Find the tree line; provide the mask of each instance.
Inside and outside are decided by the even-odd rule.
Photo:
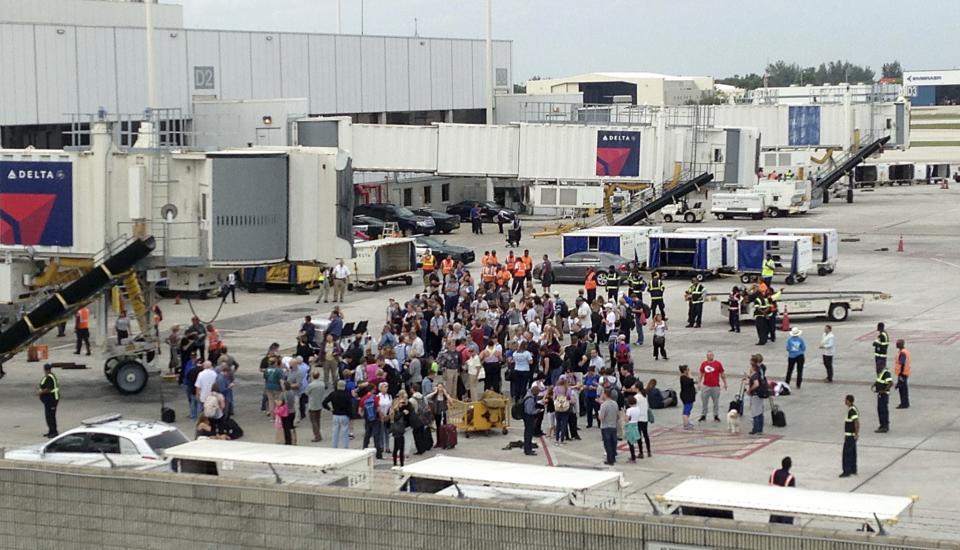
[[[793,85],[815,85],[847,83],[874,83],[877,79],[877,73],[868,66],[857,65],[845,60],[831,61],[815,66],[804,67],[799,64],[780,60],[767,65],[764,74],[753,73],[717,79],[717,83],[731,85],[750,90],[763,87],[766,76],[766,87],[783,87]],[[902,71],[901,63],[896,60],[882,65],[880,77],[902,82]]]

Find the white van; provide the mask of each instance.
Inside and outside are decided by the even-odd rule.
[[[714,193],[712,196],[711,209],[711,213],[721,220],[736,217],[749,217],[753,219],[759,219],[763,218],[765,210],[765,198],[763,194],[748,192],[741,192],[739,193]]]

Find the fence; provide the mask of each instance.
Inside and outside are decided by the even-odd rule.
[[[122,471],[0,461],[0,548],[86,548],[100,550],[127,548],[240,548],[329,549],[380,548],[385,544],[394,550],[440,547],[525,549],[586,548],[596,550],[683,545],[721,550],[880,550],[940,548],[960,550],[959,544],[900,537],[676,516],[650,516],[627,512],[566,507],[558,508],[503,502],[463,501],[422,494],[389,495],[343,489],[269,484],[181,474]]]

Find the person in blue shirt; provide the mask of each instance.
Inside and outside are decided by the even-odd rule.
[[[584,396],[586,404],[587,428],[592,428],[594,420],[598,412],[600,404],[597,400],[599,383],[600,377],[597,375],[595,366],[589,366],[583,380],[584,392]]]
[[[800,390],[802,382],[803,369],[805,361],[806,344],[802,337],[802,330],[795,326],[791,331],[790,336],[786,342],[786,348],[788,355],[788,364],[785,382],[789,385],[795,366],[797,373],[797,379],[796,388]]]

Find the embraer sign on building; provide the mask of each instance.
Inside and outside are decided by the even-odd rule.
[[[904,73],[903,84],[909,86],[930,86],[953,85],[960,85],[960,70],[943,70],[941,71],[912,71]]]

